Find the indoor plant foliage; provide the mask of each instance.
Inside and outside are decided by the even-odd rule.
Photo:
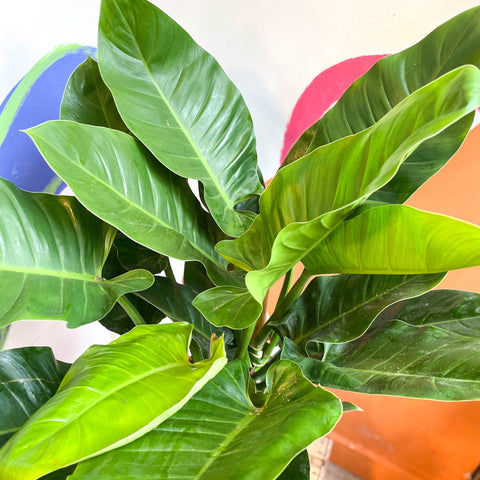
[[[354,408],[321,387],[440,400],[475,400],[480,398],[478,313],[480,298],[476,293],[433,289],[449,270],[480,265],[480,228],[459,220],[406,207],[402,203],[449,160],[467,135],[480,102],[480,7],[467,11],[441,26],[414,47],[383,59],[349,88],[340,101],[301,136],[266,189],[257,166],[253,125],[243,98],[215,60],[169,17],[145,0],[102,0],[97,60],[89,59],[69,78],[59,118],[26,131],[51,167],[72,189],[74,197],[25,192],[4,180],[0,181],[0,328],[21,319],[58,319],[73,328],[98,320],[121,336],[107,346],[92,346],[72,366],[56,361],[49,348],[25,348],[0,351],[0,477],[7,480],[48,478],[97,479],[240,479],[309,478],[307,446],[334,428],[343,411]],[[268,289],[283,277],[283,286],[274,311],[266,313]],[[174,277],[169,258],[185,261],[182,284]],[[199,194],[195,196],[187,179],[198,181]]]

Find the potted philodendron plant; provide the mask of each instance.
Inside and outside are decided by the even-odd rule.
[[[66,479],[308,479],[308,445],[332,430],[344,411],[355,408],[322,387],[370,393],[452,401],[480,399],[479,296],[471,292],[433,290],[449,270],[480,265],[480,227],[456,219],[411,208],[401,204],[448,161],[467,135],[480,99],[480,6],[445,23],[412,48],[384,58],[349,88],[340,100],[299,138],[266,189],[257,165],[252,121],[243,98],[215,60],[167,15],[145,0],[101,0],[97,61],[90,58],[71,75],[62,102],[60,118],[26,130],[54,172],[69,185],[75,196],[25,192],[5,180],[0,182],[0,328],[22,319],[62,320],[72,328],[96,321],[121,335],[112,344],[92,346],[71,366],[55,360],[49,348],[19,348],[0,352],[0,476],[2,480]],[[283,277],[283,285],[275,308],[267,316],[266,299],[270,288]],[[170,258],[185,261],[182,284],[173,275]],[[198,194],[189,188],[197,180]]]

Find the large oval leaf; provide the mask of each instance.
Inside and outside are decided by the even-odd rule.
[[[388,205],[367,210],[355,217],[342,223],[323,243],[304,258],[303,262],[308,270],[314,273],[326,273],[417,274],[434,273],[480,265],[480,227],[449,217],[422,211],[403,205]]]
[[[283,337],[288,337],[301,347],[305,347],[309,341],[332,343],[342,343],[351,341],[360,336],[365,332],[380,312],[390,305],[401,300],[422,294],[433,288],[444,278],[445,274],[411,276],[405,275],[349,275],[327,276],[318,277],[311,281],[305,291],[290,308],[279,322],[269,324]]]
[[[305,375],[313,381],[328,387],[379,395],[390,395],[448,401],[473,400],[480,400],[480,357],[478,353],[480,346],[480,337],[471,337],[450,332],[432,326],[414,327],[399,321],[391,321],[372,328],[370,332],[351,343],[325,345],[325,353],[322,361],[304,357],[290,340],[286,339],[287,347],[283,355],[296,361],[300,364]]]
[[[111,309],[118,298],[126,293],[147,288],[153,283],[153,276],[145,270],[136,270],[111,280],[102,279],[102,269],[116,230],[91,214],[73,197],[24,192],[8,182],[0,179],[0,207],[2,214],[0,220],[0,281],[2,285],[0,311],[0,326],[24,319],[52,319],[68,321],[69,327],[74,327],[101,319]]]
[[[55,394],[66,371],[66,365],[56,361],[50,348],[46,347],[25,347],[0,352],[0,447],[28,420],[28,418]]]
[[[214,249],[218,234],[209,215],[203,210],[184,179],[177,177],[155,160],[142,145],[129,135],[119,131],[67,121],[52,121],[27,130],[49,164],[66,182],[81,202],[98,216],[116,227],[138,243],[165,255],[183,260],[197,260],[208,266],[222,268],[222,260]]]
[[[459,15],[437,28],[424,39],[415,45],[397,54],[386,57],[377,62],[371,70],[354,82],[337,103],[316,123],[301,136],[286,158],[285,165],[312,151],[320,146],[361,131],[371,126],[411,93],[451,70],[463,65],[473,64],[480,68],[480,7],[476,7]],[[443,134],[429,140],[409,157],[392,181],[375,194],[376,198],[383,201],[402,203],[424,182],[443,166],[461,144],[468,131],[471,120],[467,118],[459,121]]]
[[[146,0],[103,0],[101,8],[99,31],[99,63],[102,76],[112,92],[123,119],[130,129],[154,154],[166,166],[179,175],[200,180],[204,187],[205,200],[217,223],[228,235],[237,236],[244,232],[252,222],[254,215],[234,210],[236,204],[255,194],[261,193],[262,187],[257,172],[254,132],[250,115],[240,94],[215,60],[195,43],[183,29],[165,14]]]
[[[74,363],[62,383],[56,395],[44,405],[0,451],[0,477],[12,480],[33,480],[47,473],[129,443],[154,428],[178,410],[206,383],[218,373],[226,362],[222,338],[213,343],[211,358],[195,364],[189,363],[188,352],[192,325],[176,324],[140,326],[106,346],[93,346]]]
[[[147,435],[133,443],[102,456],[79,465],[71,480],[85,480],[94,477],[98,480],[123,480],[127,477],[132,480],[150,478],[165,480],[175,478],[179,480],[268,480],[277,478],[294,457],[316,439],[328,433],[338,421],[342,412],[341,402],[333,394],[313,385],[303,377],[299,369],[293,362],[283,361],[275,364],[268,370],[267,381],[269,392],[265,405],[260,408],[254,407],[247,394],[249,377],[247,367],[239,362],[231,363],[184,406],[180,411]],[[148,451],[148,462],[138,461]]]

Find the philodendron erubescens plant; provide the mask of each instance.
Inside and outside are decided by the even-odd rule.
[[[257,166],[252,122],[243,98],[215,60],[169,17],[145,0],[102,0],[97,60],[89,59],[72,74],[64,94],[60,120],[46,122],[27,131],[50,166],[71,187],[74,197],[25,192],[6,181],[0,181],[0,328],[22,319],[60,319],[73,328],[98,320],[121,336],[107,346],[92,346],[71,366],[56,361],[49,348],[24,348],[0,351],[0,476],[2,480],[66,479],[78,480],[193,479],[308,479],[307,446],[330,431],[348,406],[322,387],[440,400],[480,400],[480,296],[472,292],[433,290],[449,270],[480,265],[480,227],[451,218],[418,210],[401,204],[448,161],[467,135],[480,100],[480,6],[447,22],[413,47],[383,59],[349,88],[339,102],[301,136],[266,189]],[[278,303],[268,318],[265,306],[269,288],[284,278]],[[169,257],[185,261],[182,285],[175,280]],[[199,195],[192,194],[187,178],[198,181]]]

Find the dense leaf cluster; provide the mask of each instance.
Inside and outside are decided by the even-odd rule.
[[[480,7],[465,12],[435,30],[417,45],[381,60],[349,88],[339,102],[301,136],[266,189],[257,165],[253,124],[243,98],[216,61],[176,23],[146,0],[102,0],[97,60],[90,58],[73,73],[65,90],[60,118],[26,131],[53,170],[72,189],[74,197],[26,192],[0,179],[0,328],[22,319],[63,320],[72,328],[97,321],[121,336],[107,346],[92,346],[70,367],[55,360],[48,348],[23,348],[0,352],[0,477],[11,480],[60,479],[86,480],[159,479],[308,479],[307,445],[331,431],[343,412],[342,402],[321,386],[361,392],[443,400],[480,400],[479,294],[434,289],[449,270],[480,265],[480,228],[462,221],[404,206],[403,202],[450,159],[467,135],[480,99]],[[283,277],[283,287],[275,308],[267,316],[266,299],[270,288]],[[182,283],[174,276],[170,258],[185,262]],[[11,115],[0,117],[0,130],[5,131]]]

